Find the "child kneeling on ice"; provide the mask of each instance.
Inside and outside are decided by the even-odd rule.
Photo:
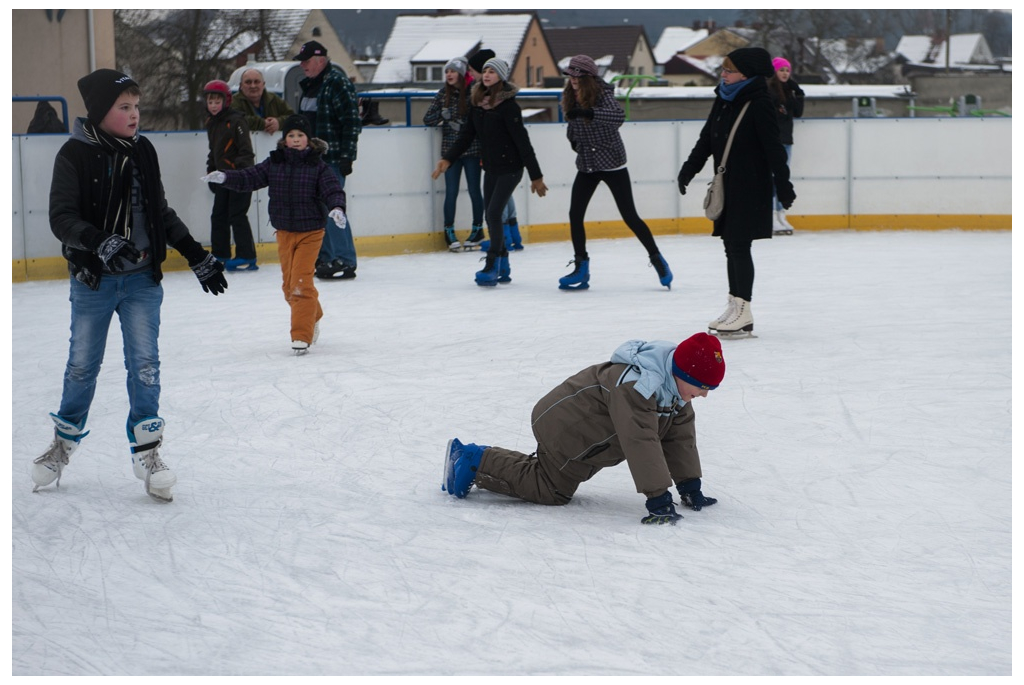
[[[719,340],[705,333],[695,334],[678,345],[668,342],[631,340],[621,345],[608,361],[585,368],[560,384],[538,402],[532,412],[532,428],[538,443],[536,454],[527,455],[504,448],[461,443],[457,438],[448,442],[443,489],[455,497],[464,498],[472,486],[546,505],[566,505],[582,482],[589,480],[601,469],[627,461],[638,492],[645,495],[648,512],[641,523],[673,523],[683,517],[676,512],[670,489],[675,483],[684,505],[697,511],[718,501],[701,494],[701,469],[696,440],[692,400],[719,386],[725,374],[725,364]]]
[[[227,189],[246,192],[269,186],[269,217],[275,229],[283,280],[284,297],[291,308],[291,330],[292,350],[297,355],[305,354],[318,337],[320,320],[323,315],[314,281],[315,266],[329,216],[342,229],[348,224],[345,216],[346,196],[336,176],[321,158],[328,146],[322,140],[310,137],[310,125],[303,115],[296,114],[289,117],[282,128],[282,139],[266,160],[252,167],[231,171],[214,171],[200,180],[212,183],[223,183]],[[325,207],[334,207],[328,214]]]

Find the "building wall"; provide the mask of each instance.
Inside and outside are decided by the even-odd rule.
[[[352,57],[342,43],[337,34],[322,10],[314,9],[310,13],[307,19],[292,45],[288,55],[289,59],[297,55],[301,45],[310,40],[315,40],[321,43],[327,49],[327,53],[332,62],[342,67],[348,76],[354,83],[365,82],[360,71],[356,66]],[[313,35],[317,28],[319,35]]]
[[[77,87],[77,81],[95,68],[115,68],[113,10],[62,10],[14,9],[12,15],[12,96],[61,96],[67,100],[70,120],[85,115],[85,109]],[[14,103],[12,110],[12,133],[25,133],[36,109],[36,103]],[[52,103],[60,116],[62,107],[57,103]],[[94,40],[90,43],[90,15]]]
[[[642,36],[637,42],[632,53],[629,58],[630,72],[632,74],[655,75],[655,69],[656,63],[652,52],[649,46]]]
[[[530,23],[520,52],[512,69],[511,81],[522,88],[527,87],[535,88],[543,86],[543,78],[558,75],[557,65],[551,53],[545,38],[538,22],[534,19]],[[542,70],[541,78],[538,80],[538,69]],[[531,73],[527,75],[528,67]]]

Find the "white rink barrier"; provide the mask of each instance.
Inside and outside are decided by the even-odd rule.
[[[1011,229],[1011,118],[1007,118],[797,119],[791,172],[798,198],[789,214],[799,229],[967,228]],[[358,158],[346,183],[350,217],[360,255],[389,254],[442,248],[443,177],[434,182],[429,176],[440,155],[440,131],[423,127],[365,127],[360,135]],[[675,186],[677,173],[701,131],[703,120],[628,122],[622,128],[637,207],[655,233],[710,232],[710,224],[703,218],[702,197],[713,172],[710,160],[682,197]],[[54,157],[67,135],[13,135],[13,211],[12,252],[15,280],[64,276],[59,244],[48,227],[48,196]],[[565,136],[565,124],[532,124],[527,127],[550,193],[542,199],[530,194],[527,176],[515,193],[518,218],[531,240],[567,239],[569,197],[575,173],[575,157]],[[202,244],[209,245],[212,193],[198,178],[204,174],[208,150],[206,131],[144,133],[158,150],[167,199]],[[272,251],[275,237],[267,213],[266,190],[256,193],[249,214],[257,242]],[[622,222],[609,193],[597,192],[587,212],[588,225],[607,222],[611,236]],[[257,162],[265,159],[280,137],[261,133],[253,135]],[[463,187],[458,205],[456,227],[460,232],[470,227],[470,202]]]

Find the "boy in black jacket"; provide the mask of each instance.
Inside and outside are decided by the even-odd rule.
[[[112,315],[117,312],[122,330],[130,407],[126,425],[134,474],[145,483],[146,492],[158,500],[171,502],[176,477],[158,455],[165,421],[158,416],[160,387],[158,339],[162,298],[162,267],[168,242],[185,257],[205,291],[217,295],[227,288],[222,265],[192,237],[187,227],[166,203],[156,151],[150,142],[138,134],[140,88],[129,76],[110,69],[97,70],[77,82],[89,116],[76,120],[73,134],[56,155],[50,194],[50,224],[70,267],[71,337],[60,408],[51,417],[56,425],[51,445],[32,465],[34,489],[59,481],[70,456],[87,433],[84,428],[94,394]]]

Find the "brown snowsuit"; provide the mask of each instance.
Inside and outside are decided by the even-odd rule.
[[[557,386],[538,402],[532,413],[532,428],[538,443],[536,455],[527,455],[500,447],[490,447],[484,451],[475,480],[477,487],[541,504],[566,505],[581,483],[590,479],[601,469],[627,461],[638,492],[650,497],[660,496],[677,482],[702,476],[696,443],[695,415],[691,405],[678,402],[669,407],[658,407],[654,396],[647,400],[634,388],[635,380],[623,380],[630,368],[628,364],[605,362],[584,369]]]

